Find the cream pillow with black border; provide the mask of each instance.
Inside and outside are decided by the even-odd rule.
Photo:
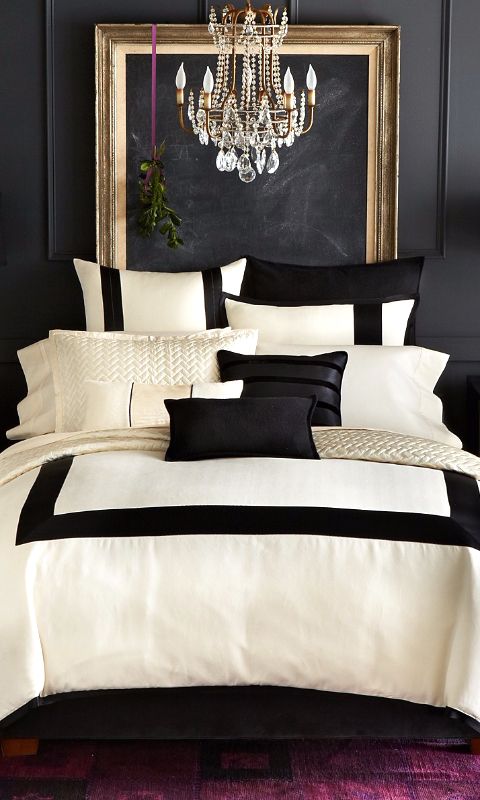
[[[186,333],[222,327],[221,317],[222,291],[239,295],[247,260],[243,258],[224,266],[205,270],[182,272],[156,272],[136,270],[121,270],[74,258],[74,263],[83,293],[87,331],[165,332]]]

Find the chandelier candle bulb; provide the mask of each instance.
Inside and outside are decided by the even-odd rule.
[[[184,63],[182,62],[176,74],[176,89],[184,89],[186,85],[186,74],[184,68]]]
[[[206,145],[211,141],[218,149],[216,165],[221,172],[232,172],[236,170],[241,181],[251,183],[258,174],[273,174],[279,166],[278,148],[285,144],[288,149],[298,137],[311,129],[314,114],[316,77],[311,65],[307,77],[309,116],[305,127],[305,93],[301,93],[297,110],[294,81],[290,68],[286,69],[282,88],[281,67],[278,52],[288,32],[288,19],[286,9],[280,15],[268,5],[256,9],[250,0],[237,10],[231,3],[226,4],[219,20],[213,7],[209,15],[208,31],[218,52],[215,76],[208,66],[196,105],[193,91],[189,92],[187,115],[192,127],[187,127],[184,120],[183,93],[186,81],[182,63],[176,78],[179,123],[182,129],[197,136],[201,144]]]
[[[184,90],[186,83],[186,74],[184,69],[183,61],[177,72],[175,81],[176,85],[176,100],[177,106],[182,106],[184,103]]]
[[[284,80],[284,90],[286,94],[293,94],[295,87],[294,80],[290,68],[288,67],[285,73]]]
[[[213,92],[214,84],[214,80],[213,75],[209,67],[207,67],[204,78],[203,83],[204,92],[210,94]]]
[[[307,101],[309,108],[314,108],[316,100],[315,91],[317,83],[317,77],[315,72],[311,65],[309,65],[306,81],[307,87]]]
[[[310,63],[306,79],[307,90],[315,90],[317,83],[317,77],[315,71]]]

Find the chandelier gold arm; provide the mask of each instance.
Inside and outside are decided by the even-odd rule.
[[[205,112],[205,127],[208,135],[212,140],[213,138],[212,133],[210,125],[210,109],[206,107]]]
[[[315,89],[307,89],[307,101],[309,112],[307,126],[302,130],[301,135],[308,133],[311,129],[313,125],[315,104],[316,98],[315,93]]]
[[[184,109],[184,103],[180,104],[177,104],[178,120],[181,128],[185,133],[193,134],[193,128],[189,127],[185,125],[183,109]]]
[[[313,125],[314,117],[314,112],[315,106],[310,106],[309,104],[309,108],[308,121],[306,127],[305,126],[301,132],[301,135],[308,133],[311,129]]]
[[[205,111],[205,129],[209,137],[212,138],[210,124],[210,109],[206,108]]]

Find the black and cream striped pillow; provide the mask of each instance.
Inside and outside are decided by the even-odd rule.
[[[359,344],[368,345],[403,345],[417,302],[417,296],[396,296],[380,299],[376,298],[348,301],[339,300],[329,304],[313,303],[309,305],[293,302],[269,302],[224,294],[225,316],[221,322],[234,328],[254,328],[259,330],[259,344],[265,341],[281,344],[331,346],[339,343],[347,345]]]
[[[314,426],[341,426],[341,384],[348,357],[346,352],[341,351],[311,356],[265,355],[244,355],[226,350],[220,350],[217,355],[222,381],[230,381],[243,380],[244,384],[241,396],[259,397],[294,396],[309,397],[314,395],[318,398],[312,421]]]
[[[75,258],[74,262],[83,292],[87,331],[107,331],[188,333],[221,327],[220,316],[223,292],[239,294],[247,260],[242,259],[222,267],[193,272],[156,272],[114,269]]]
[[[384,302],[393,297],[415,298],[419,296],[424,257],[420,256],[366,264],[340,264],[333,266],[309,266],[268,261],[247,255],[247,264],[240,294],[269,304],[273,300],[287,303],[318,304],[330,304],[348,302],[355,304],[377,298],[379,303]],[[415,344],[415,304],[405,339],[405,344]]]

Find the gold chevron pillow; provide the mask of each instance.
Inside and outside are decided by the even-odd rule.
[[[221,349],[230,349],[246,354],[254,354],[257,341],[257,330],[215,329],[181,336],[163,336],[106,332],[50,331],[50,349],[55,391],[56,415],[56,431],[70,431],[81,430],[87,401],[85,387],[85,381],[130,382],[171,385],[216,382],[220,380],[216,353]]]

